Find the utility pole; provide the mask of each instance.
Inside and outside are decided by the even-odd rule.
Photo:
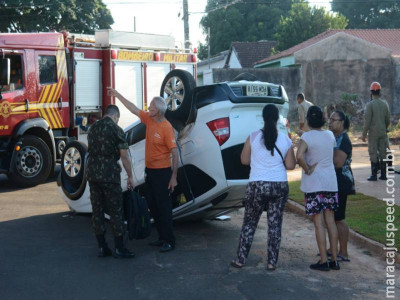
[[[208,67],[210,70],[210,27],[208,27],[207,30],[208,49]]]
[[[189,31],[189,21],[188,23],[189,18],[188,5],[188,0],[183,0],[183,12],[184,30],[184,41],[185,49],[189,49],[190,48]]]

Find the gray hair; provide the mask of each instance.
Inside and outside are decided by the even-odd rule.
[[[167,106],[165,101],[163,97],[161,97],[157,96],[159,97],[155,97],[152,99],[152,103],[154,100],[155,105],[159,111],[159,114],[164,116],[167,109]]]

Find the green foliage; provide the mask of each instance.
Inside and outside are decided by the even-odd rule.
[[[110,12],[101,0],[87,0],[83,1],[75,0],[12,0],[0,1],[0,32],[29,32],[50,31],[54,30],[58,31],[65,30],[76,33],[80,33],[93,34],[96,29],[109,29],[114,22]]]
[[[276,49],[280,51],[287,49],[304,41],[321,33],[330,29],[344,29],[347,25],[347,19],[343,16],[339,14],[338,15],[334,15],[328,12],[323,8],[310,7],[307,3],[294,3],[287,16],[282,16],[276,30],[275,38],[278,42]]]
[[[389,1],[367,0],[353,0],[348,2],[341,0],[332,0],[332,11],[338,12],[344,15],[349,21],[348,28],[363,29],[375,29],[400,28],[400,1]]]
[[[248,3],[236,0],[208,0],[206,9],[209,13],[203,17],[200,23],[204,34],[207,35],[207,28],[210,28],[210,54],[214,55],[224,50],[228,50],[232,42],[239,41],[239,42],[248,41],[273,40],[276,26],[280,19],[281,15],[286,15],[292,4],[292,0],[260,0],[255,3]],[[199,44],[199,58],[204,60],[207,56],[207,48],[208,44]],[[294,0],[294,2],[302,1],[304,0]]]
[[[361,193],[356,193],[358,194],[348,196],[346,211],[346,221],[351,229],[367,237],[384,244],[386,243],[386,218],[387,214],[386,210],[387,206],[385,202],[369,196],[367,196]],[[290,190],[289,199],[293,200],[302,205],[304,205],[304,193],[301,192],[300,187],[300,181],[296,181],[292,182],[289,182],[289,188]],[[394,223],[396,228],[400,228],[400,210],[398,206],[396,206],[395,217]],[[396,238],[396,247],[400,250],[400,240]]]

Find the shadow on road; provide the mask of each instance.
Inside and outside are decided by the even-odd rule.
[[[26,189],[28,188],[18,187],[10,180],[9,180],[7,176],[3,174],[0,174],[0,193],[8,192],[13,191],[17,191]],[[52,176],[49,176],[49,177],[45,183],[49,183],[53,182],[56,183],[57,179],[61,169],[60,166],[61,165],[57,165],[54,172]]]

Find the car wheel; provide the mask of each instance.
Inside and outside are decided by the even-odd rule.
[[[61,173],[66,179],[72,183],[79,183],[82,181],[84,170],[84,159],[87,152],[87,146],[79,141],[72,141],[65,146],[62,156],[61,163]]]
[[[86,176],[85,172],[86,166],[86,162],[87,146],[81,142],[77,141],[72,141],[66,145],[62,155],[61,166],[60,181],[61,187],[64,193],[68,198],[72,200],[76,200],[80,198],[85,190],[86,186]]]
[[[46,181],[50,174],[52,163],[52,157],[48,146],[41,138],[34,136],[27,135],[22,137],[19,141],[21,143],[20,150],[14,153],[11,164],[11,171],[8,176],[17,186],[28,187],[37,185]]]
[[[167,74],[162,83],[160,94],[166,101],[167,106],[166,117],[177,130],[182,129],[187,124],[193,108],[193,90],[196,86],[195,80],[191,74],[185,70],[175,69]]]

